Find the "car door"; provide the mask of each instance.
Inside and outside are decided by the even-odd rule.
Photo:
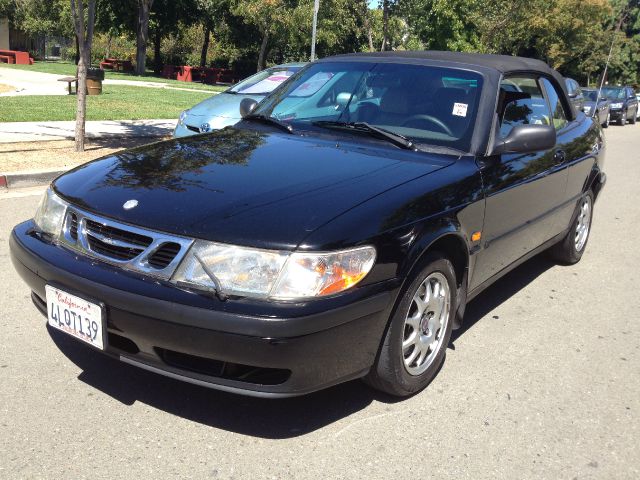
[[[555,215],[556,221],[551,232],[555,235],[562,234],[570,225],[577,201],[582,195],[591,172],[596,162],[596,158],[602,153],[603,139],[602,130],[587,119],[578,115],[577,119],[570,121],[564,120],[560,117],[568,117],[565,107],[559,99],[562,94],[552,83],[543,78],[542,83],[554,114],[554,121],[557,127],[556,152],[565,159],[558,167],[566,170],[567,185],[564,192],[564,198]]]
[[[562,152],[557,153],[555,148],[525,154],[513,153],[483,158],[480,164],[486,195],[485,221],[482,233],[483,245],[478,255],[471,283],[471,289],[479,285],[551,238],[556,222],[556,211],[563,199],[566,186],[566,169],[562,168]],[[499,125],[495,134],[499,138],[505,138],[514,126],[520,124],[556,124],[541,85],[539,78],[531,76],[512,76],[504,79],[501,89],[497,113]],[[513,93],[513,85],[519,90]],[[558,124],[558,129],[565,125]]]

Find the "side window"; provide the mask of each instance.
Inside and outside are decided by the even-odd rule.
[[[564,110],[562,103],[559,98],[558,92],[555,86],[546,78],[542,78],[541,81],[543,84],[548,98],[552,113],[553,123],[557,131],[567,125],[567,116]]]
[[[565,83],[567,90],[568,95],[570,95],[570,96],[574,94],[574,87],[573,83],[570,79],[566,79],[565,82]]]
[[[536,79],[532,77],[510,77],[503,80],[500,87],[500,94],[499,109],[498,113],[500,121],[500,137],[505,138],[515,126],[526,124],[536,124],[551,125],[551,114],[547,104],[542,94],[542,91]]]
[[[581,96],[582,94],[581,88],[580,87],[578,83],[574,81],[574,86],[575,92],[577,96]]]

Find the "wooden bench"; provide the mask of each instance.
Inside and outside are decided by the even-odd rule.
[[[75,82],[75,86],[76,92],[77,94],[78,88],[78,81],[77,77],[73,77],[69,76],[70,77],[65,77],[58,79],[58,81],[63,82],[67,82],[68,84],[68,89],[69,95],[73,94],[71,85],[74,81]]]
[[[9,64],[14,64],[15,62],[15,61],[14,57],[5,55],[0,55],[0,62],[6,63]]]

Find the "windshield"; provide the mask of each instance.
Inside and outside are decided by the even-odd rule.
[[[603,88],[602,91],[601,96],[610,99],[625,99],[625,92],[623,88]]]
[[[587,99],[595,102],[598,95],[598,91],[596,90],[584,90],[583,88],[583,93],[584,95]],[[602,98],[604,94],[603,94],[599,97]]]
[[[324,122],[365,123],[405,137],[417,144],[427,144],[454,148],[465,151],[469,150],[482,84],[481,74],[464,70],[426,66],[388,63],[352,62],[322,62],[311,65],[297,76],[287,86],[263,101],[254,113],[276,118],[291,124],[294,129]]]
[[[275,67],[264,70],[242,81],[231,88],[229,92],[241,94],[261,94],[266,95],[272,91],[296,72],[302,68],[298,66],[285,66],[283,67]]]

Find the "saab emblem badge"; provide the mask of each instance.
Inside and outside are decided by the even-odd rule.
[[[138,201],[134,199],[126,201],[123,205],[123,207],[125,210],[129,210],[134,208],[138,205]]]

